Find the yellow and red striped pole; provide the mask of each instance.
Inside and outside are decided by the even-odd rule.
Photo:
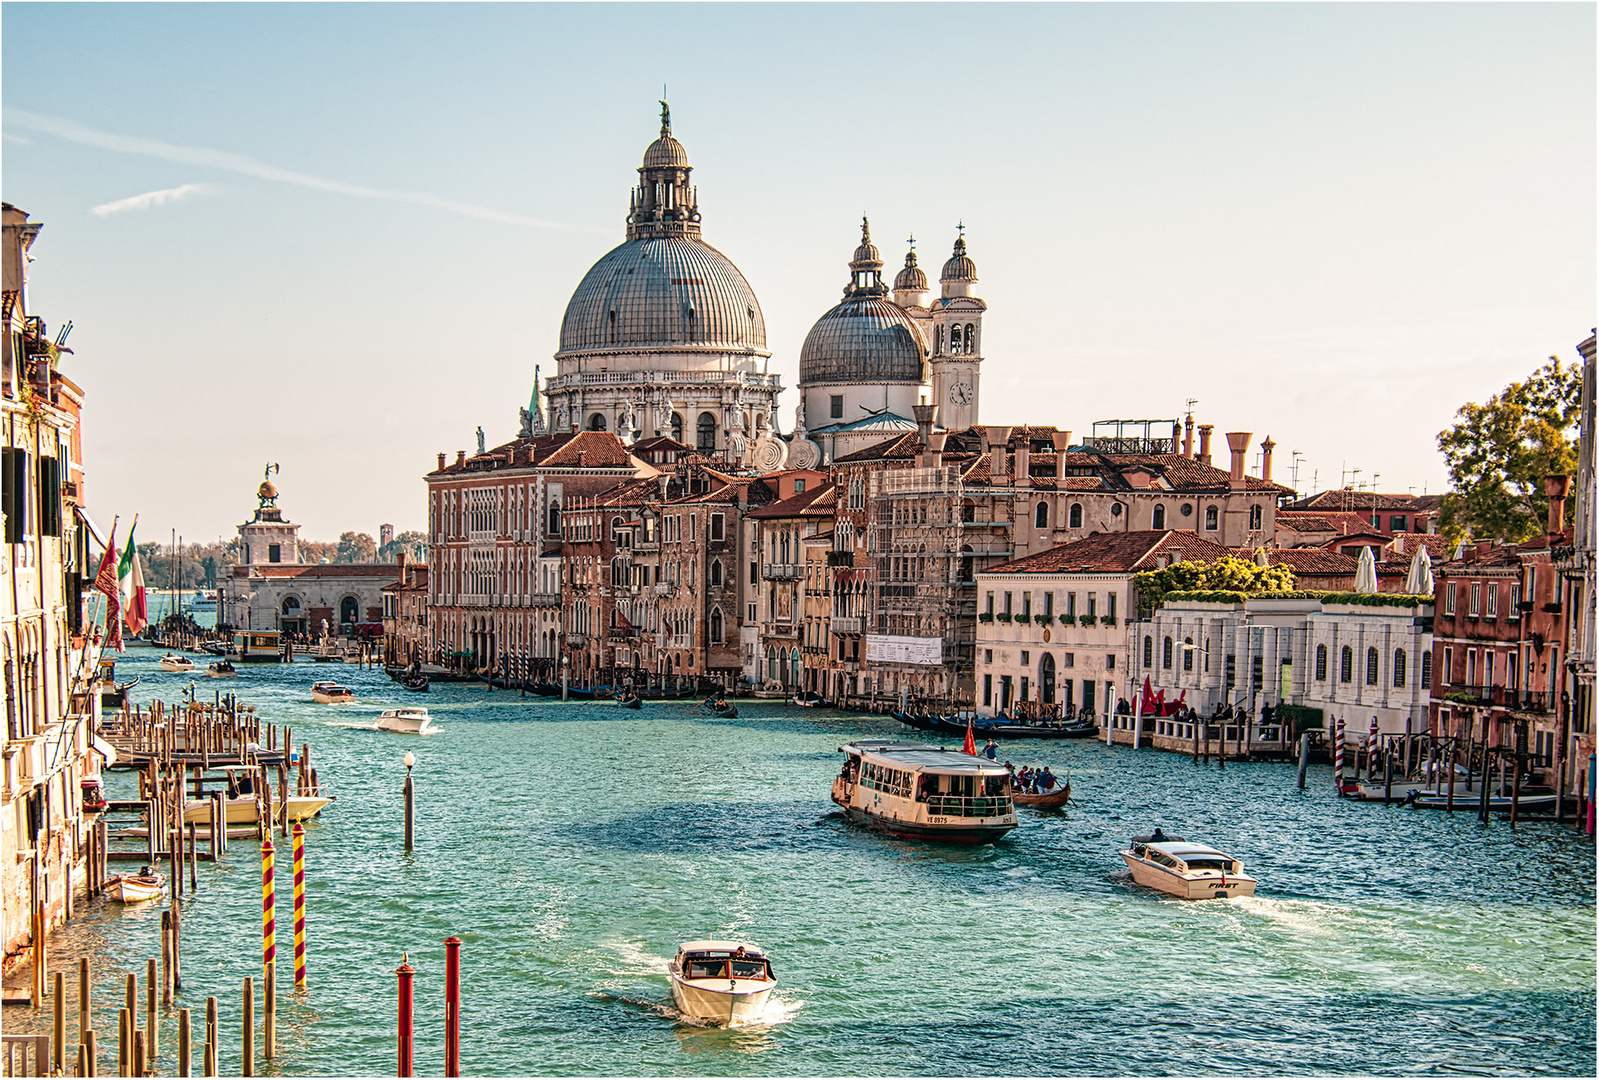
[[[301,822],[297,819],[292,831],[294,950],[295,986],[306,986],[305,949],[304,875],[303,864],[305,831]]]
[[[261,845],[263,910],[263,969],[271,969],[275,962],[275,903],[274,880],[274,847],[269,836]]]

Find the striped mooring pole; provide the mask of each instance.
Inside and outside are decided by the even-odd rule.
[[[275,964],[275,899],[274,876],[274,846],[269,836],[261,845],[263,912],[263,928],[262,951],[264,969],[270,969]]]
[[[305,831],[301,822],[297,819],[292,832],[294,951],[295,986],[306,986],[305,949],[304,874],[303,864]]]
[[[1339,717],[1335,722],[1335,737],[1333,753],[1335,788],[1341,798],[1343,794],[1345,736],[1345,721]]]

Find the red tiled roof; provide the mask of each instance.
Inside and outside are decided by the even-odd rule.
[[[1358,558],[1320,547],[1266,549],[1269,565],[1286,565],[1297,574],[1302,573],[1322,575],[1353,575],[1358,567]],[[1236,553],[1242,558],[1254,558],[1254,549],[1238,549]]]
[[[804,515],[808,511],[825,496],[830,495],[834,490],[832,485],[823,485],[794,495],[747,514],[749,518],[763,519],[796,517]]]
[[[1172,530],[1141,530],[1129,532],[1097,534],[995,567],[978,571],[983,574],[1006,573],[1128,573],[1154,568],[1156,555],[1173,555],[1180,552],[1183,561],[1208,563],[1233,554],[1230,550],[1192,533]]]
[[[907,431],[891,437],[881,442],[835,459],[835,464],[852,464],[886,460],[901,460],[913,458],[925,449],[918,431]]]
[[[1328,511],[1279,510],[1275,517],[1277,529],[1300,533],[1323,532],[1338,534],[1345,534],[1364,531],[1371,528],[1369,515],[1351,512]]]
[[[254,573],[262,577],[285,578],[305,577],[310,578],[369,577],[384,577],[393,578],[397,572],[397,563],[363,564],[241,564],[231,567],[231,576],[236,577],[247,577]]]

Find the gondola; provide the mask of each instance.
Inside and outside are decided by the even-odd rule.
[[[719,718],[735,718],[739,715],[736,706],[731,702],[711,697],[700,704],[713,715]]]
[[[1011,798],[1015,805],[1032,807],[1038,809],[1057,809],[1065,806],[1070,800],[1071,784],[1068,776],[1056,790],[1045,793],[1033,794],[1013,792]]]
[[[793,700],[797,706],[809,708],[832,708],[832,703],[815,692],[805,694],[796,694]]]
[[[399,680],[402,687],[408,691],[419,692],[428,692],[430,681],[427,675],[418,673],[414,675],[406,676]]]
[[[627,691],[623,691],[616,695],[617,704],[622,708],[633,709],[640,709],[642,704],[642,700],[638,694]]]

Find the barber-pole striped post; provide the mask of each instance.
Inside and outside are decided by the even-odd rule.
[[[1345,743],[1345,721],[1339,717],[1335,722],[1335,738],[1333,752],[1335,787],[1339,797],[1343,796],[1344,759]]]
[[[274,873],[274,847],[269,836],[261,845],[263,912],[263,928],[262,951],[264,970],[270,970],[275,964],[275,896]]]
[[[294,952],[295,986],[306,986],[303,848],[305,831],[301,822],[297,820],[292,831]]]

